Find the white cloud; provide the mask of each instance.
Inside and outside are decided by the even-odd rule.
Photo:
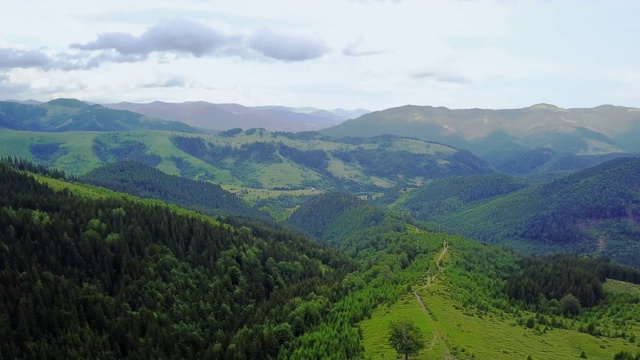
[[[289,35],[275,32],[265,28],[259,30],[248,36],[237,34],[228,34],[208,26],[183,19],[174,19],[163,21],[147,30],[139,36],[123,32],[100,33],[96,40],[84,44],[76,43],[71,44],[70,48],[85,51],[114,51],[117,56],[108,56],[108,53],[101,53],[92,59],[91,64],[98,64],[102,61],[124,62],[143,61],[152,53],[165,53],[188,54],[195,57],[212,56],[237,56],[251,57],[252,52],[257,52],[268,58],[286,61],[303,61],[321,57],[329,51],[329,47],[321,40],[303,36]]]
[[[0,69],[25,68],[33,67],[40,68],[47,71],[50,68],[53,61],[43,52],[39,50],[25,50],[6,48],[0,48]]]

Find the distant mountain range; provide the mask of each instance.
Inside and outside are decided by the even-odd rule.
[[[205,102],[166,103],[158,101],[144,104],[122,102],[117,104],[96,105],[73,99],[58,99],[43,103],[33,100],[0,102],[0,128],[37,132],[162,130],[197,133],[223,131],[234,129],[264,129],[270,132],[298,132],[319,131],[323,135],[335,138],[346,137],[373,137],[386,134],[396,135],[445,144],[470,151],[485,161],[496,170],[508,174],[542,180],[558,177],[620,157],[637,156],[640,152],[640,109],[607,105],[584,109],[562,109],[552,105],[540,104],[525,108],[496,110],[476,109],[455,110],[439,107],[409,105],[370,113],[363,109],[349,110],[340,109],[328,110],[279,106],[249,107],[237,104],[216,104]]]
[[[632,153],[640,152],[640,109],[607,105],[584,109],[563,109],[547,104],[539,104],[527,108],[498,110],[472,109],[453,110],[444,107],[416,106],[409,105],[370,113],[320,132],[332,136],[373,136],[388,134],[416,137],[424,140],[440,142],[467,149],[504,171],[511,173],[526,174],[542,170],[546,171],[557,162],[585,161],[592,165],[612,158],[606,157],[587,160],[562,159],[568,155],[581,156],[599,156],[609,154]]]
[[[184,122],[192,126],[206,129],[219,130],[228,130],[234,128],[250,129],[255,128],[263,128],[270,131],[287,131],[291,132],[316,131],[337,125],[348,119],[352,119],[369,112],[363,109],[348,110],[342,109],[325,110],[314,108],[296,108],[281,106],[269,106],[249,107],[238,104],[216,104],[202,101],[194,102],[170,103],[157,101],[149,103],[136,103],[122,102],[115,104],[104,104],[104,106],[112,109],[133,111],[151,117]]]
[[[162,130],[198,133],[202,131],[181,122],[150,118],[140,114],[129,111],[115,110],[98,105],[91,105],[75,99],[57,99],[44,103],[37,103],[30,101],[20,103],[14,102],[0,102],[0,127],[15,130],[45,132],[91,131],[122,131],[145,130]]]

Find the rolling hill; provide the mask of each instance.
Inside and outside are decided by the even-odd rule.
[[[470,182],[464,187],[457,187],[454,182],[449,189],[441,192],[450,195],[440,203],[456,205],[455,212],[444,211],[436,206],[437,211],[432,211],[433,203],[421,203],[422,196],[430,193],[429,186],[422,192],[416,192],[416,201],[408,200],[407,205],[415,214],[436,222],[456,231],[483,242],[508,244],[526,251],[562,251],[603,254],[622,263],[639,266],[640,236],[640,181],[640,158],[614,159],[605,163],[544,184],[532,185],[516,191],[507,188],[504,195],[487,197],[485,201],[467,202],[460,200],[465,194],[480,191],[483,187]],[[436,199],[439,192],[431,192],[429,199]],[[447,188],[447,181],[441,181],[438,186]]]
[[[224,190],[218,185],[200,181],[195,181],[181,177],[168,175],[152,167],[133,161],[124,161],[107,164],[95,169],[77,179],[82,182],[116,191],[127,193],[137,197],[161,200],[185,208],[211,215],[230,215],[260,218],[268,218],[268,214],[259,211],[249,206],[235,195]]]
[[[454,110],[442,107],[420,106],[405,106],[370,113],[328,129],[322,130],[323,134],[334,136],[377,136],[383,134],[391,134],[415,137],[426,140],[450,144],[457,147],[467,149],[496,166],[510,173],[522,172],[522,167],[509,168],[510,163],[517,162],[530,151],[542,149],[558,155],[550,159],[550,164],[541,163],[530,171],[547,167],[556,163],[560,157],[567,155],[581,156],[640,152],[640,146],[636,139],[640,138],[640,109],[605,105],[589,109],[563,109],[547,104],[539,104],[527,108],[498,110],[472,109]]]
[[[449,146],[413,139],[387,136],[367,139],[331,138],[315,133],[297,133],[269,132],[262,129],[234,129],[213,135],[201,135],[163,131],[79,132],[37,132],[0,129],[0,154],[29,159],[37,163],[58,168],[74,175],[81,175],[108,163],[125,160],[134,160],[156,168],[168,174],[224,185],[226,189],[233,188],[243,196],[251,189],[259,189],[255,197],[267,196],[270,191],[338,190],[375,194],[394,187],[421,183],[434,179],[458,175],[486,174],[493,171],[491,167],[467,151],[455,149]]]
[[[203,132],[181,122],[148,118],[142,115],[128,111],[114,110],[98,105],[92,105],[73,99],[56,99],[45,103],[35,104],[8,102],[0,102],[0,128],[29,131],[48,132],[93,131],[121,131],[144,130],[162,130],[198,133]]]
[[[471,204],[502,196],[522,189],[534,183],[502,174],[491,174],[474,176],[454,177],[434,181],[419,188],[395,206],[408,211],[417,219],[425,221],[432,221],[439,216],[458,212]]]
[[[390,215],[381,208],[351,195],[340,193],[325,193],[314,197],[297,209],[286,222],[312,235],[321,241],[336,247],[348,248],[349,244],[344,243],[344,240],[361,232],[367,228],[379,226],[386,220],[392,222]],[[366,244],[358,244],[363,248],[367,247]],[[402,220],[396,222],[402,225]]]
[[[280,106],[271,106],[249,107],[238,104],[215,104],[203,101],[178,103],[170,103],[157,101],[149,103],[132,103],[124,102],[113,104],[103,104],[110,109],[127,110],[143,114],[150,117],[179,121],[183,122],[195,127],[217,130],[228,130],[234,128],[250,129],[255,128],[263,128],[270,131],[288,131],[292,132],[307,131],[315,131],[337,125],[345,120],[357,117],[369,111],[361,109],[353,110],[337,109],[328,111],[314,108],[295,108]]]

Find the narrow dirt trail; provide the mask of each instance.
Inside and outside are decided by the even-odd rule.
[[[418,291],[429,287],[434,284],[437,276],[437,275],[431,275],[427,277],[427,283],[423,286],[417,289],[413,292],[416,299],[418,303],[423,310],[427,316],[432,317],[431,316],[421,297],[418,293]],[[433,328],[433,338],[429,347],[431,349],[438,343],[442,343],[444,359],[447,360],[453,360],[448,348],[442,339],[437,329]],[[437,260],[436,259],[436,264],[440,272],[444,271],[443,270],[440,264],[442,260],[448,249],[449,245],[445,240],[443,243],[443,248]],[[429,271],[426,273],[429,274]]]
[[[448,249],[449,245],[445,240],[443,243],[443,249],[440,255],[436,261],[436,264],[439,269],[441,268],[440,264],[444,255],[445,255]]]

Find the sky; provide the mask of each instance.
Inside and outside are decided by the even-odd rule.
[[[99,103],[164,101],[168,102],[205,101],[216,103],[238,103],[249,106],[275,105],[378,110],[409,104],[469,108],[520,108],[545,102],[565,108],[591,107],[603,104],[640,107],[640,1],[606,0],[317,0],[137,0],[80,1],[72,0],[0,0],[0,99],[35,100],[44,101],[64,97]]]

